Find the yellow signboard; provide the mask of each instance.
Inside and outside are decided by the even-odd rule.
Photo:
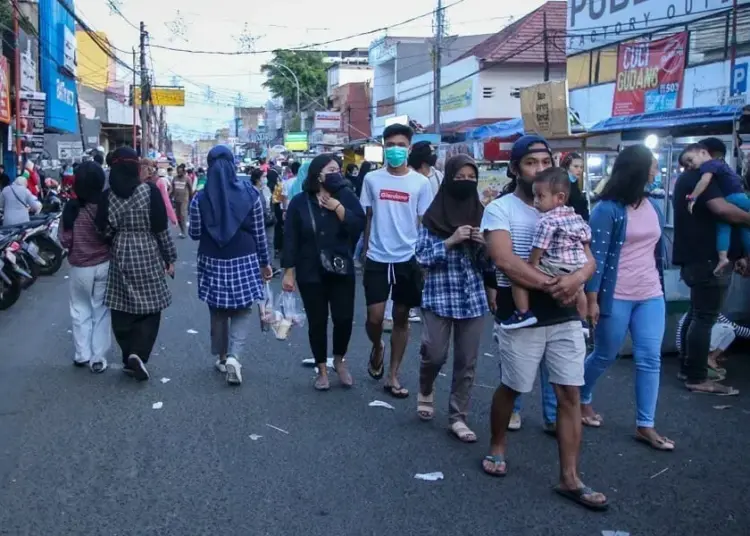
[[[185,107],[185,91],[183,87],[152,86],[151,91],[151,104],[155,106],[174,106]],[[141,92],[139,87],[135,87],[134,102],[139,105],[141,101]]]
[[[473,86],[473,79],[468,79],[442,87],[441,90],[441,110],[444,111],[456,110],[471,106],[472,102]]]

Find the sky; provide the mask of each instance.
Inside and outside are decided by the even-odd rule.
[[[167,109],[167,120],[174,137],[190,140],[226,127],[233,117],[233,105],[240,103],[245,106],[264,105],[271,95],[261,86],[265,79],[260,70],[261,65],[271,59],[270,49],[306,46],[360,34],[368,34],[317,47],[334,50],[367,47],[373,41],[387,34],[395,36],[427,36],[433,33],[431,11],[437,7],[437,0],[383,0],[360,2],[353,0],[278,0],[274,2],[254,0],[75,0],[77,14],[94,30],[104,32],[114,47],[126,52],[139,44],[138,23],[145,22],[152,47],[146,64],[154,71],[157,85],[181,85],[186,87],[186,107]],[[542,4],[544,0],[443,0],[450,35],[491,34]],[[164,50],[157,46],[198,50],[231,52],[242,50],[243,37],[252,37],[255,54],[234,56],[208,55]],[[130,85],[133,74],[120,66],[116,79]],[[132,53],[117,52],[118,58],[132,65]],[[427,13],[431,14],[405,24],[400,23]],[[214,94],[214,102],[206,101],[209,93]]]

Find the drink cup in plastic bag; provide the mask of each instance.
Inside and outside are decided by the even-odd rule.
[[[295,293],[284,291],[277,297],[276,306],[276,317],[278,321],[274,326],[274,332],[278,340],[284,340],[287,338],[292,326],[300,327],[304,325],[306,317],[299,302],[299,299]]]
[[[269,282],[265,282],[265,298],[260,302],[258,304],[261,331],[266,332],[270,330],[275,321],[275,313],[273,307],[273,292]]]

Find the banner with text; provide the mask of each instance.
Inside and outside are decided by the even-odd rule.
[[[616,82],[612,113],[613,117],[672,110],[680,107],[683,78],[686,60],[688,33],[682,32],[663,39],[647,42],[627,43],[619,44]]]

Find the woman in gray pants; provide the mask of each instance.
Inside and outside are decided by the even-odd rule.
[[[478,169],[472,158],[467,155],[457,155],[447,161],[444,180],[437,194],[425,215],[416,248],[416,258],[426,274],[422,298],[422,307],[425,327],[422,332],[419,394],[417,411],[422,420],[431,420],[434,415],[434,381],[447,360],[452,330],[454,339],[454,359],[449,410],[449,422],[452,433],[463,442],[471,443],[477,440],[475,433],[466,424],[471,389],[473,385],[484,316],[488,310],[483,276],[488,264],[480,225],[483,213],[477,190]]]

